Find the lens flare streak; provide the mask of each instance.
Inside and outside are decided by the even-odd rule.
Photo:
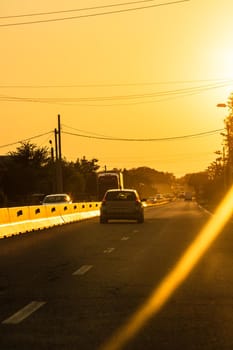
[[[117,350],[122,349],[125,344],[136,335],[149,319],[156,315],[175,291],[187,277],[197,263],[220,233],[223,228],[232,215],[233,209],[233,186],[227,194],[219,206],[214,214],[207,223],[196,238],[186,250],[172,270],[162,281],[143,305],[142,307],[133,314],[126,324],[121,327],[99,350]]]

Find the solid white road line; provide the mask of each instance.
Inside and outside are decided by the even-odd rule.
[[[21,309],[10,317],[3,321],[2,324],[17,324],[21,322],[32,314],[45,304],[47,303],[45,302],[43,302],[33,301],[27,305],[23,308]]]
[[[93,266],[94,265],[84,265],[82,266],[71,275],[83,275],[89,271]]]
[[[106,248],[104,251],[105,254],[108,254],[114,251],[116,249],[114,248]]]

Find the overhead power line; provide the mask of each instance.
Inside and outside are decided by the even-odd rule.
[[[53,131],[50,131],[48,132],[34,136],[24,139],[11,143],[3,145],[0,145],[0,148],[4,148],[15,145],[19,143],[21,143],[26,141],[30,141],[30,140],[38,138],[46,135],[53,134]]]
[[[212,130],[210,131],[187,135],[171,137],[159,138],[122,138],[103,136],[95,136],[95,134],[94,133],[85,131],[86,132],[93,135],[87,135],[62,131],[63,134],[79,137],[102,140],[107,141],[112,141],[143,142],[168,141],[179,140],[191,138],[201,137],[214,135],[215,134],[224,131],[224,129],[215,129],[217,130]],[[0,148],[4,148],[16,145],[23,142],[28,141],[48,135],[53,135],[54,131],[50,131],[45,133],[33,136],[4,145],[0,145]],[[68,127],[75,130],[79,130],[74,128]]]
[[[105,137],[109,137],[111,136],[102,135],[104,134],[95,133],[88,131],[79,129],[63,124],[62,123],[62,128],[64,127],[69,129],[77,131],[88,134],[98,136]]]
[[[127,8],[122,9],[103,12],[90,13],[88,14],[66,17],[54,18],[37,20],[25,22],[18,22],[12,23],[0,24],[0,27],[6,27],[24,25],[44,23],[60,21],[71,20],[83,18],[101,16],[127,12],[132,11],[136,11],[151,8],[164,6],[173,5],[190,1],[192,0],[180,0],[178,1],[173,1],[164,3],[154,4],[152,5]],[[140,3],[144,1],[138,1],[136,2],[127,3],[108,5],[104,6],[96,7],[96,9],[100,8],[118,6],[122,6]],[[9,16],[5,16],[4,19],[6,18],[23,17],[30,16],[34,16],[37,14],[29,14],[27,15]],[[58,13],[62,13],[58,11],[55,12],[47,13],[39,13],[36,15],[48,15]],[[79,11],[90,10],[94,9],[94,7],[92,8],[86,8],[73,10],[74,11]],[[66,12],[71,12],[72,10],[66,10],[68,11],[63,11]],[[146,1],[143,2],[154,1],[155,0],[153,0],[150,0]]]
[[[116,4],[112,4],[97,6],[82,8],[72,9],[55,11],[43,12],[32,13],[17,15],[0,16],[0,19],[19,18],[23,17],[27,17],[40,16],[57,14],[75,12],[84,11],[100,9],[112,7],[116,7],[132,5],[136,4],[143,3],[155,2],[157,0],[141,0],[137,1],[125,2]],[[178,1],[176,2],[180,2],[182,1]]]
[[[191,80],[169,81],[140,82],[122,83],[104,83],[82,84],[69,84],[59,85],[61,84],[55,85],[0,85],[0,88],[11,88],[28,89],[32,89],[63,88],[104,88],[108,87],[141,86],[164,85],[168,85],[183,84],[211,82],[214,83],[233,83],[233,79],[225,78],[219,78],[217,79],[209,79]]]
[[[206,136],[210,136],[223,131],[225,129],[215,129],[217,130],[212,130],[210,131],[187,135],[170,137],[160,138],[124,138],[97,136],[87,135],[62,131],[63,134],[80,137],[92,139],[104,140],[107,141],[117,141],[138,142],[151,142],[166,141],[181,140]]]
[[[172,90],[168,90],[156,92],[134,94],[116,95],[104,96],[82,97],[46,97],[42,98],[32,97],[20,97],[14,96],[0,95],[0,101],[11,102],[24,102],[39,103],[62,104],[66,105],[69,104],[76,104],[94,106],[102,106],[104,105],[99,103],[104,102],[117,102],[113,105],[119,104],[117,101],[134,101],[130,104],[138,103],[159,102],[170,98],[187,96],[197,94],[208,90],[226,87],[227,86],[232,85],[233,81],[229,81],[225,83],[221,82],[217,83],[191,87],[179,89]],[[150,100],[155,97],[158,100]],[[94,102],[98,103],[97,105],[92,103]],[[111,104],[107,104],[106,106],[111,106]],[[138,101],[143,99],[145,101]],[[87,102],[90,103],[92,104],[87,104]]]

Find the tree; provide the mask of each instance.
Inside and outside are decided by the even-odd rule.
[[[233,177],[233,93],[231,93],[228,99],[228,103],[227,104],[229,112],[228,116],[226,117],[224,121],[225,125],[225,132],[221,134],[224,138],[224,142],[225,156],[225,163],[226,169],[228,176],[228,185],[229,187],[232,183]]]
[[[82,174],[83,174],[85,181],[85,192],[88,197],[97,195],[97,183],[96,174],[97,170],[101,167],[96,163],[98,163],[98,159],[94,158],[89,161],[84,157],[80,160],[78,158],[75,164],[75,168]]]
[[[100,166],[97,164],[98,162],[99,161],[95,158],[89,161],[84,157],[81,159],[77,159],[77,161],[75,163],[75,168],[81,173],[85,175],[88,174],[95,172],[99,169]]]
[[[9,156],[7,157],[6,164],[7,170],[4,175],[3,181],[3,185],[4,191],[8,198],[15,201],[17,198],[21,198],[20,201],[23,201],[28,196],[33,193],[39,193],[48,191],[49,183],[48,168],[50,160],[49,161],[48,150],[46,147],[38,147],[34,144],[28,141],[29,142],[22,142],[15,152],[9,152]]]
[[[89,161],[84,157],[81,159],[79,159],[75,162],[69,162],[64,159],[62,163],[63,173],[63,179],[64,191],[71,194],[74,200],[84,199],[86,200],[94,198],[96,195],[97,190],[96,179],[96,172],[99,168],[99,165],[97,164],[98,160],[95,158]]]
[[[48,152],[48,148],[46,147],[38,147],[34,144],[29,141],[25,141],[27,142],[21,142],[19,148],[18,146],[15,152],[9,152],[9,155],[13,161],[20,164],[21,166],[30,167],[34,168],[34,169],[42,167],[48,164],[49,160]]]
[[[154,169],[147,167],[141,167],[128,170],[125,169],[123,172],[124,182],[124,187],[134,188],[138,191],[141,197],[145,197],[154,196],[161,189],[163,189],[163,192],[170,192],[172,185],[174,181],[174,174],[168,173],[160,172]]]
[[[84,193],[85,189],[85,179],[83,175],[77,169],[74,162],[70,162],[63,160],[62,164],[63,174],[63,182],[64,192],[69,193],[74,201],[79,198],[79,193]]]
[[[202,172],[194,173],[190,174],[186,174],[184,178],[184,183],[186,184],[195,191],[195,192],[197,199],[202,197],[205,190],[209,181],[208,171],[204,171]]]
[[[210,164],[205,172],[196,174],[191,174],[188,179],[188,183],[193,185],[196,190],[198,194],[199,199],[211,202],[212,205],[217,205],[227,190],[232,184],[233,180],[233,93],[231,93],[228,99],[228,103],[227,104],[229,112],[228,116],[224,119],[225,129],[223,133],[220,134],[223,136],[223,151],[216,151],[217,158]]]

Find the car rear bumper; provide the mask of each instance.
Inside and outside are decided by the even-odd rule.
[[[118,210],[111,211],[107,211],[103,210],[102,212],[101,210],[101,215],[106,218],[111,219],[135,219],[135,220],[139,218],[145,214],[142,213],[144,212],[139,210],[135,211],[116,211]]]

